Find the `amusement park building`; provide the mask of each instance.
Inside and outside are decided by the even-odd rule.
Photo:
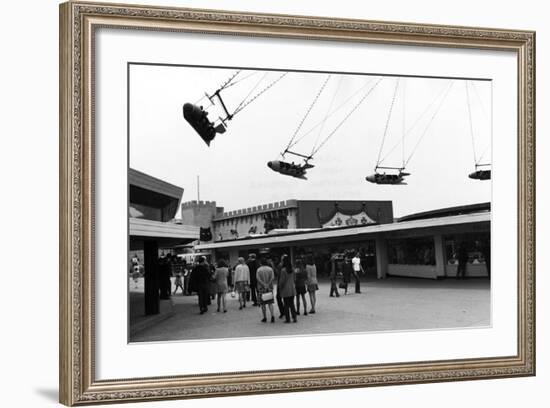
[[[129,187],[129,255],[129,259],[138,254],[140,259],[146,271],[144,282],[144,299],[139,299],[143,307],[135,308],[134,312],[149,315],[158,314],[171,307],[169,301],[161,302],[159,295],[159,283],[158,279],[159,265],[158,260],[160,251],[167,248],[192,242],[199,238],[199,228],[195,226],[178,224],[171,222],[175,216],[184,189],[134,169],[129,169],[128,177]]]
[[[352,211],[345,215],[338,204],[321,224],[307,226],[297,225],[295,229],[275,229],[263,234],[251,234],[247,236],[201,244],[194,248],[199,251],[210,251],[214,259],[225,258],[233,265],[239,256],[246,256],[250,253],[269,254],[276,256],[286,253],[295,258],[307,253],[314,255],[320,274],[328,274],[328,261],[333,254],[354,251],[359,252],[367,272],[381,278],[389,276],[401,276],[430,278],[435,279],[456,276],[458,248],[463,244],[468,254],[466,275],[472,277],[490,276],[490,203],[477,204],[440,209],[406,216],[393,223],[386,218],[378,222],[375,218],[370,217],[373,222],[360,222],[354,217],[356,221],[337,223],[336,219],[344,220],[354,216]],[[290,200],[280,205],[279,210],[295,210],[300,208]],[[224,217],[218,215],[217,222],[223,221]],[[356,214],[362,213],[356,208]],[[240,216],[246,216],[241,210]],[[233,215],[229,213],[225,217]]]

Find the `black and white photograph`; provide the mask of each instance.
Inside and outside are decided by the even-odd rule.
[[[128,324],[129,342],[151,342],[381,332],[491,327],[491,246],[492,82],[490,78],[427,77],[407,75],[405,66],[402,75],[364,72],[325,72],[245,67],[213,67],[131,62],[127,66],[128,114]]]

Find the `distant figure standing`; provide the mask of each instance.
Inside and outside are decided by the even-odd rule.
[[[210,287],[210,270],[209,266],[206,262],[204,257],[200,256],[198,259],[198,263],[195,267],[192,273],[193,285],[198,294],[199,306],[200,310],[200,314],[205,314],[208,310],[208,306]]]
[[[284,305],[281,295],[280,297],[279,283],[280,277],[280,273],[282,266],[282,265],[277,259],[273,260],[274,259],[270,260],[270,265],[274,271],[276,283],[277,283],[276,300],[279,312],[279,317],[281,320],[284,316]]]
[[[258,263],[256,258],[256,254],[250,253],[247,261],[247,265],[249,269],[250,275],[250,299],[253,303],[253,306],[258,306],[257,292],[256,272],[258,268]]]
[[[339,297],[338,287],[337,283],[338,277],[338,272],[336,260],[336,255],[332,255],[330,261],[330,270],[329,274],[331,285],[329,297],[335,297],[333,296]]]
[[[220,312],[220,306],[224,307],[223,308],[223,312],[226,313],[227,312],[226,305],[226,294],[228,290],[228,277],[229,271],[227,265],[224,260],[220,260],[218,263],[214,273],[214,280],[216,285],[217,301],[217,312]]]
[[[246,307],[246,293],[250,284],[250,272],[248,266],[247,266],[243,257],[238,257],[238,264],[235,268],[234,277],[235,286],[235,290],[238,294],[239,298],[239,310],[240,310]]]
[[[361,264],[361,260],[358,252],[355,252],[355,254],[351,262],[352,262],[353,274],[355,281],[355,293],[361,293],[360,288],[360,274],[363,274],[364,272],[363,268]]]
[[[138,284],[139,278],[141,275],[140,270],[140,266],[138,263],[134,263],[131,268],[130,271],[131,271],[131,275],[135,285],[135,289],[138,289]]]
[[[353,273],[353,269],[350,257],[346,257],[343,266],[343,285],[342,285],[345,292],[344,294],[347,295],[348,291],[348,286],[351,280],[351,277]]]
[[[307,303],[306,298],[307,286],[307,273],[304,267],[303,262],[300,258],[296,262],[296,267],[294,268],[295,276],[296,303],[296,314],[300,316],[300,299],[301,297],[304,308],[304,315],[307,315]]]
[[[159,264],[159,283],[160,299],[166,300],[170,298],[171,292],[171,279],[170,281],[171,273],[171,264],[169,259],[169,255],[164,256],[166,257],[160,259]]]
[[[257,269],[256,276],[258,299],[261,306],[263,317],[261,321],[265,323],[267,321],[266,310],[266,304],[269,308],[271,319],[271,323],[275,322],[274,313],[274,309],[273,305],[274,301],[273,292],[273,284],[275,277],[273,269],[268,265],[268,261],[263,257],[260,262],[261,266]]]
[[[458,266],[457,268],[456,279],[466,279],[466,269],[469,256],[468,257],[468,252],[466,248],[466,246],[463,241],[459,246],[457,253]]]
[[[279,278],[279,291],[284,303],[284,309],[285,323],[290,323],[290,315],[291,313],[293,322],[297,322],[295,305],[294,304],[294,298],[296,294],[294,282],[295,278],[295,275],[288,255],[283,255],[282,260],[282,266]]]
[[[175,295],[179,287],[181,290],[183,296],[185,294],[184,283],[183,285],[182,274],[182,269],[178,269],[175,275],[175,288],[173,294]]]
[[[490,238],[486,240],[481,241],[479,250],[482,254],[484,258],[487,272],[487,275],[490,279],[491,275],[491,253]]]
[[[306,261],[307,286],[307,290],[309,294],[311,307],[310,314],[316,314],[316,291],[318,290],[317,269],[313,259],[313,257],[309,256]]]

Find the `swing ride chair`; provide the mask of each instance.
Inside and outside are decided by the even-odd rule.
[[[479,167],[483,167],[490,166],[490,164],[476,164],[475,167],[475,171],[469,174],[469,178],[477,180],[487,180],[491,179],[491,169],[478,169]]]
[[[228,109],[222,97],[222,91],[257,74],[255,72],[244,77],[236,77],[243,71],[239,70],[234,73],[226,82],[211,95],[206,92],[205,96],[195,103],[185,103],[183,106],[183,115],[185,119],[199,135],[209,147],[216,134],[221,134],[225,133],[229,122],[237,114],[289,73],[284,73],[270,83],[262,90],[252,97],[249,96],[265,78],[267,74],[262,77],[232,113]],[[224,118],[220,117],[214,122],[208,118],[208,109],[216,104],[216,100],[220,104],[224,114]],[[197,103],[206,98],[210,101],[210,105],[206,109]]]
[[[282,155],[284,158],[284,154],[290,154],[298,156],[304,159],[304,164],[296,164],[292,161],[291,163],[281,160],[268,161],[267,165],[270,169],[283,175],[285,175],[300,179],[307,180],[306,175],[308,169],[314,168],[314,166],[308,162],[313,158],[310,156],[306,156],[299,153],[294,152],[286,150]]]
[[[366,180],[372,183],[378,184],[393,185],[405,185],[408,184],[404,182],[404,177],[409,176],[411,173],[404,172],[404,168],[377,166],[375,169],[375,173],[366,177]],[[382,172],[381,174],[378,170],[380,169],[387,170],[385,169],[394,170],[398,170],[397,174],[388,173]]]
[[[475,137],[474,126],[472,115],[471,108],[470,88],[469,81],[466,81],[465,85],[468,113],[470,131],[471,135],[473,154],[474,163],[475,167],[475,171],[469,174],[468,177],[471,179],[483,181],[491,179],[491,163],[481,163],[483,157],[487,150],[483,151],[480,156],[477,156],[476,151]],[[481,100],[476,90],[475,84],[471,84],[473,91],[474,89],[474,93],[478,98],[479,102],[481,105]]]
[[[208,112],[204,110],[202,106],[197,106],[187,102],[183,107],[183,115],[185,119],[201,137],[209,147],[211,141],[216,137],[216,133],[223,133],[227,130],[222,122],[216,126],[207,118]]]

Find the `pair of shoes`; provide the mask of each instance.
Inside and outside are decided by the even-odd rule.
[[[337,293],[336,297],[340,297],[339,293],[338,295]]]
[[[357,294],[358,294],[362,293],[359,291],[354,292]]]
[[[304,312],[304,316],[307,316],[309,314],[306,312]],[[310,311],[310,313],[311,313],[311,312]]]
[[[296,314],[299,315],[300,315],[300,311],[297,311]]]
[[[239,310],[242,310],[243,307],[241,306],[240,305]]]
[[[293,319],[293,323],[297,323],[297,319]]]
[[[329,294],[329,297],[333,297],[335,296],[331,294],[330,296]]]
[[[246,308],[246,302],[243,306],[243,308]]]
[[[220,309],[218,307],[217,310],[218,314],[220,311]]]
[[[315,314],[315,310],[312,309],[312,311],[311,309],[309,313],[311,314]]]
[[[200,313],[201,315],[205,313],[204,311],[200,311]]]
[[[223,310],[223,313],[226,313],[227,311],[228,310]]]
[[[265,318],[265,317],[260,321],[264,323],[268,320]]]
[[[275,321],[275,319],[273,315],[271,318],[271,323],[274,323]]]

